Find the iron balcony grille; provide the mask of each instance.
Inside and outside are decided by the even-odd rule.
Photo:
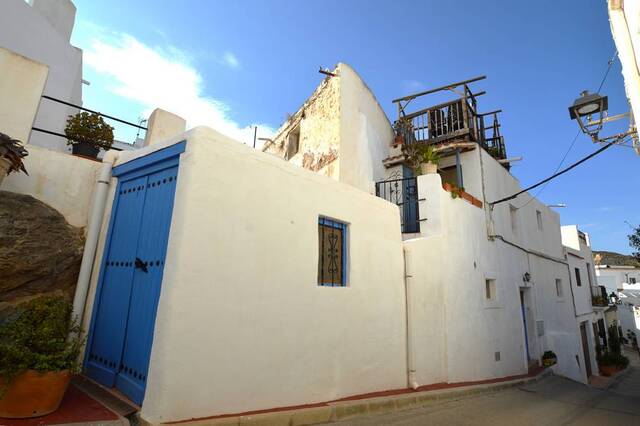
[[[419,203],[416,177],[410,177],[406,178],[396,179],[376,182],[376,194],[377,196],[397,205],[400,209],[401,225],[401,229],[403,233],[416,233],[420,232]]]

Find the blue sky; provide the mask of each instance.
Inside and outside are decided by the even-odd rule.
[[[183,115],[191,125],[208,124],[249,143],[252,138],[251,125],[259,126],[259,136],[271,133],[309,96],[323,77],[317,73],[318,66],[333,67],[338,61],[352,65],[371,88],[392,121],[395,117],[394,98],[420,90],[480,75],[489,77],[474,87],[489,92],[478,100],[481,110],[504,109],[501,121],[509,155],[525,157],[511,169],[524,187],[553,173],[577,132],[577,124],[569,119],[567,108],[583,89],[596,90],[615,48],[611,38],[605,0],[577,0],[522,2],[496,1],[363,1],[352,0],[294,1],[112,1],[74,0],[78,10],[72,42],[85,51],[85,77],[92,85],[84,87],[84,105],[134,121],[158,105]],[[545,203],[567,203],[560,211],[562,224],[577,224],[591,235],[593,248],[629,253],[626,222],[640,223],[637,205],[640,176],[638,169],[640,158],[630,148],[614,147],[584,165],[551,182],[538,197]],[[609,96],[610,115],[627,111],[619,61],[615,62],[601,92]],[[597,148],[582,134],[564,162],[568,165]],[[118,127],[116,138],[131,141],[136,131]]]

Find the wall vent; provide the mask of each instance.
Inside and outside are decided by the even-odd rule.
[[[545,332],[545,327],[544,320],[537,320],[536,322],[537,336],[539,337],[544,336]]]
[[[494,353],[495,360],[496,362],[500,361],[501,357],[501,355],[500,351],[498,351]]]

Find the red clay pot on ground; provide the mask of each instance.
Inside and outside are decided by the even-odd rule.
[[[619,369],[617,366],[613,365],[600,365],[599,368],[602,375],[608,377],[616,373]]]
[[[40,373],[34,370],[28,370],[18,376],[13,380],[0,400],[0,417],[11,418],[25,418],[42,416],[56,411],[60,405],[70,381],[72,374],[67,370],[56,372],[52,372]]]

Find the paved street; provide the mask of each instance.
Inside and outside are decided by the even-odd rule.
[[[637,354],[627,354],[632,361],[631,367],[615,379],[611,387],[606,390],[592,388],[555,376],[551,376],[536,383],[495,393],[441,402],[419,409],[378,416],[342,421],[340,425],[441,425],[583,425],[640,425],[640,364]]]

